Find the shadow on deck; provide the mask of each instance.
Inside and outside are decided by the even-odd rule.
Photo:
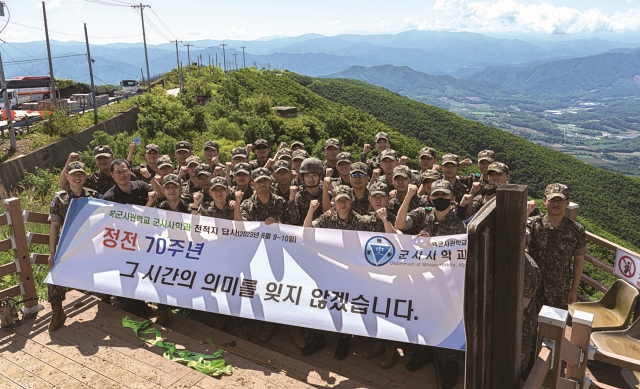
[[[371,344],[372,339],[357,337],[353,339],[350,354],[344,361],[338,361],[332,356],[339,336],[333,333],[327,333],[327,347],[310,357],[303,356],[290,339],[287,326],[280,325],[270,342],[258,344],[239,339],[228,333],[214,329],[202,323],[208,319],[207,313],[196,315],[195,320],[171,314],[171,322],[161,331],[165,339],[192,351],[210,354],[216,350],[203,340],[210,338],[216,345],[236,341],[236,346],[228,348],[223,358],[233,366],[233,375],[217,378],[210,377],[162,357],[164,349],[150,346],[136,337],[131,329],[121,327],[121,319],[128,314],[91,296],[70,290],[64,304],[68,317],[63,328],[49,334],[47,327],[51,313],[49,305],[34,318],[28,319],[14,331],[0,331],[0,387],[5,388],[170,388],[233,388],[242,387],[287,388],[324,387],[343,388],[437,388],[434,366],[431,362],[413,374],[407,371],[404,366],[411,356],[401,356],[393,368],[386,370],[379,369],[375,360],[366,360],[361,356],[364,349]],[[248,334],[256,339],[262,323],[250,321]],[[462,365],[457,388],[463,388]],[[234,331],[231,322],[226,330]],[[411,354],[411,349],[402,352]]]

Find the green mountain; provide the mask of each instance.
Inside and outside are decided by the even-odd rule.
[[[416,71],[406,66],[381,65],[372,67],[354,66],[340,72],[332,74],[327,78],[337,78],[354,79],[380,86],[409,97],[443,107],[448,106],[448,103],[444,102],[442,98],[457,100],[469,97],[480,97],[484,100],[491,99],[501,96],[506,96],[516,93],[498,85],[487,82],[459,79],[444,75],[436,76]]]
[[[629,53],[613,52],[580,58],[575,58],[548,62],[527,68],[519,68],[501,66],[487,68],[469,77],[472,80],[490,82],[525,93],[540,95],[550,95],[567,94],[597,97],[612,97],[635,96],[640,94],[640,86],[636,76],[640,74],[640,49]]]

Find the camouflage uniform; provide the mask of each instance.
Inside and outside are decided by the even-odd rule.
[[[409,207],[410,213],[411,210],[422,209],[429,206],[428,196],[422,196],[414,195],[410,200]],[[389,201],[387,208],[390,212],[397,215],[403,201],[401,201],[397,195],[392,197]],[[416,235],[420,233],[421,229],[416,224],[414,226],[403,231],[403,233],[411,235]]]
[[[64,222],[71,199],[76,198],[88,197],[95,198],[101,198],[103,195],[94,190],[84,187],[83,192],[80,196],[76,196],[70,189],[66,191],[58,192],[55,196],[50,204],[50,212],[48,220],[50,222],[59,222],[61,227]],[[66,296],[66,287],[52,284],[48,284],[48,302],[52,304],[62,302]],[[79,162],[75,162],[69,165],[70,169]]]
[[[366,187],[365,189],[365,193],[363,197],[361,198],[356,198],[354,193],[354,198],[352,202],[352,206],[351,209],[356,213],[360,215],[365,215],[369,213],[369,209],[370,205],[368,197],[369,195],[369,191]]]
[[[183,199],[181,198],[180,197],[178,205],[175,211],[176,212],[185,213],[189,213],[191,212],[190,208],[191,206],[192,205]],[[167,210],[169,211],[173,211],[170,206],[168,201],[164,200],[156,207],[159,209]]]
[[[559,226],[553,227],[547,215],[539,215],[529,219],[527,229],[529,237],[528,252],[540,268],[544,282],[544,287],[539,289],[538,300],[539,305],[547,305],[567,310],[567,296],[570,290],[573,277],[571,267],[572,257],[587,254],[590,248],[586,245],[586,236],[584,227],[565,216]]]
[[[521,368],[522,376],[525,377],[529,374],[529,367],[534,359],[537,344],[536,340],[537,334],[537,319],[540,308],[536,299],[537,292],[542,284],[542,275],[540,270],[536,263],[529,254],[525,253],[524,288],[523,298],[528,300],[528,304],[523,302],[524,309],[523,313],[522,334]]]
[[[467,187],[461,180],[459,176],[456,176],[456,182],[453,186],[453,198],[454,198],[456,202],[460,203],[462,199],[465,194],[469,193],[470,187]]]
[[[326,172],[326,170],[330,168],[334,170],[333,171],[331,177],[335,179],[340,177],[338,170],[337,172],[337,167],[332,167],[328,165],[327,161],[326,161],[324,162],[323,163],[323,171]],[[323,174],[323,177],[327,175],[325,174],[327,173]]]
[[[385,232],[384,220],[382,220],[377,217],[375,212],[373,212],[363,216],[359,219],[358,224],[356,230],[360,231],[381,232]],[[388,196],[388,188],[386,184],[382,181],[376,181],[369,189],[370,192],[369,195],[372,196],[376,194],[383,194]],[[388,215],[393,215],[392,213],[388,211]]]
[[[112,176],[108,176],[100,171],[98,171],[87,176],[87,177],[83,186],[104,195],[111,188],[116,185],[115,181]]]
[[[366,164],[368,170],[367,172],[370,176],[373,172],[373,170],[381,168],[380,167],[380,160],[379,155],[376,156],[369,159],[366,158],[366,154],[361,154],[360,161],[361,162]]]
[[[248,199],[251,198],[254,193],[254,189],[250,184],[247,189],[244,193],[242,200],[243,201]],[[230,201],[235,200],[235,193],[238,189],[237,186],[232,186],[230,189],[228,197],[229,202]]]
[[[465,176],[459,178],[463,183],[465,185],[470,189],[474,182],[480,182],[483,186],[489,182],[483,178],[482,173],[471,173]],[[486,160],[490,163],[496,162],[496,156],[494,151],[490,150],[483,150],[478,153],[478,162]]]
[[[320,205],[314,212],[313,216],[314,220],[322,215],[322,183],[320,183],[318,187],[318,194],[314,196],[309,193],[306,189],[297,192],[295,198],[292,211],[292,216],[293,214],[297,215],[293,217],[292,224],[301,225],[308,212],[312,200],[319,200]]]
[[[203,216],[212,217],[222,219],[230,220],[234,220],[234,209],[229,206],[229,202],[227,201],[223,209],[218,209],[214,202],[209,203],[208,207],[201,205],[199,207],[198,213]]]
[[[362,216],[358,215],[352,209],[346,219],[342,219],[338,216],[337,212],[333,212],[329,211],[324,213],[319,217],[314,220],[312,226],[316,228],[340,229],[343,230],[356,230],[357,225],[358,227],[359,220]]]
[[[271,193],[269,201],[265,204],[260,201],[257,194],[253,194],[249,199],[243,201],[241,205],[241,211],[243,220],[248,221],[264,221],[270,217],[281,223],[290,224],[290,219],[288,203],[281,197],[274,195]]]

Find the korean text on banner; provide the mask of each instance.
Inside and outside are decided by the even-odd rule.
[[[310,228],[279,224],[268,225],[258,222],[237,222],[131,205],[122,205],[95,199],[84,198],[72,200],[63,229],[53,268],[44,282],[96,292],[241,317],[364,336],[463,350],[466,345],[463,318],[463,292],[467,245],[467,235],[457,235],[427,238],[382,233]]]

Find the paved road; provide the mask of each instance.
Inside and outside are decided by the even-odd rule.
[[[180,88],[173,88],[175,89],[170,89],[165,92],[170,95],[177,96],[179,94],[180,90]]]

